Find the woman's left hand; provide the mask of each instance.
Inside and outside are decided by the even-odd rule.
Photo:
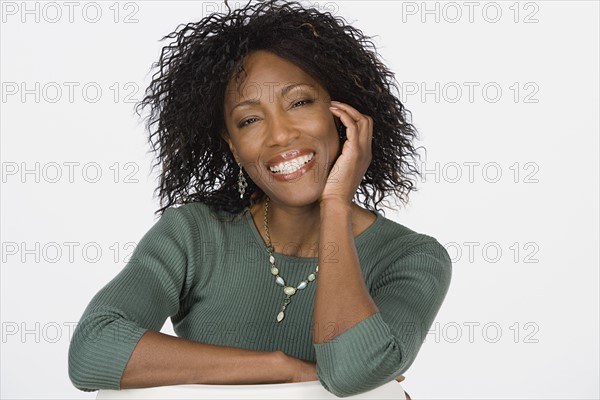
[[[345,126],[347,139],[343,144],[342,152],[333,166],[330,172],[324,189],[319,200],[320,202],[332,200],[350,204],[372,160],[373,119],[369,116],[364,115],[348,104],[332,101],[331,112],[340,119]]]

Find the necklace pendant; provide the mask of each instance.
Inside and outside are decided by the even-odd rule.
[[[282,321],[283,320],[285,316],[284,311],[281,311],[277,316],[277,321],[278,323]]]
[[[290,295],[287,295],[285,299],[284,300],[284,304],[283,304],[280,312],[277,316],[277,321],[278,323],[282,321],[283,320],[285,316],[284,312],[286,308],[290,302]]]

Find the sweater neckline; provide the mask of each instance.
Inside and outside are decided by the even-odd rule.
[[[373,223],[357,236],[355,238],[355,246],[357,247],[369,236],[376,230],[385,218],[376,210],[367,210],[376,215],[376,219]],[[245,219],[249,228],[252,232],[257,243],[267,252],[266,245],[255,224],[248,207],[245,209]],[[307,262],[318,263],[318,257],[300,257],[288,255],[277,252],[272,252],[278,259],[299,262]]]

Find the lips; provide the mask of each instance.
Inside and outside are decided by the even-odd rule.
[[[316,152],[310,149],[304,149],[300,150],[294,150],[279,154],[279,155],[271,159],[267,164],[267,168],[274,178],[279,181],[286,182],[294,181],[299,178],[312,168],[315,162]]]
[[[307,148],[303,149],[296,149],[284,152],[278,155],[266,162],[267,168],[274,166],[283,162],[287,161],[306,155],[313,153],[317,153],[314,150]]]
[[[268,168],[272,173],[280,174],[282,173],[287,174],[291,173],[305,165],[311,162],[314,158],[315,153],[311,153],[311,154],[295,158],[289,161],[283,162],[279,164]]]

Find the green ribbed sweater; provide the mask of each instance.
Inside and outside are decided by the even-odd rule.
[[[285,296],[271,273],[265,244],[247,208],[241,217],[229,222],[221,220],[232,215],[222,211],[214,214],[206,204],[197,202],[168,208],[137,244],[127,265],[94,296],[82,315],[69,346],[69,376],[74,386],[83,391],[103,389],[120,389],[120,381],[126,365],[138,341],[147,330],[159,331],[169,316],[177,335],[192,340],[211,344],[266,351],[280,350],[291,356],[317,363],[317,375],[324,388],[339,397],[347,397],[374,389],[398,377],[412,364],[447,293],[451,279],[451,261],[445,248],[433,237],[418,233],[375,212],[378,219],[354,240],[366,285],[379,311],[350,328],[334,339],[322,344],[312,343],[312,323],[314,296],[318,278],[293,296],[281,323],[275,321]],[[275,253],[276,263],[285,281],[296,285],[314,271],[319,258],[304,258]]]

